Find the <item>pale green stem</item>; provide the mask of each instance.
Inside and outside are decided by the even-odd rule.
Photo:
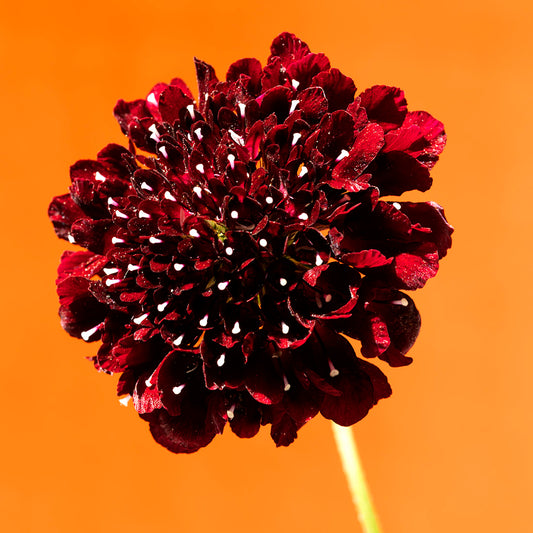
[[[332,422],[334,436],[341,459],[344,471],[346,476],[353,502],[356,508],[359,520],[362,526],[364,533],[381,533],[381,529],[379,523],[377,515],[373,507],[369,490],[365,478],[353,433],[350,427],[342,427]]]

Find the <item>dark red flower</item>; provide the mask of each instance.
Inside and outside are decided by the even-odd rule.
[[[318,413],[347,426],[363,418],[377,401],[392,394],[386,378],[377,367],[358,357],[346,336],[359,340],[363,357],[378,357],[397,367],[412,361],[406,354],[418,334],[420,318],[412,299],[400,291],[420,288],[437,272],[439,260],[451,245],[451,230],[438,204],[401,202],[381,197],[430,188],[430,172],[445,144],[444,126],[425,112],[409,112],[401,89],[377,85],[357,96],[353,81],[331,66],[324,54],[314,54],[293,34],[285,33],[275,39],[265,68],[255,59],[242,59],[230,66],[225,81],[219,81],[211,65],[196,60],[199,93],[197,101],[181,79],[156,85],[143,100],[116,103],[115,115],[130,144],[128,149],[111,143],[93,160],[79,161],[71,167],[70,193],[54,198],[48,211],[57,235],[87,250],[63,253],[57,282],[62,327],[70,334],[87,342],[102,341],[93,362],[99,370],[119,374],[118,395],[131,395],[137,412],[148,422],[155,439],[173,452],[192,452],[209,443],[227,424],[241,437],[252,437],[262,424],[269,424],[276,445],[289,445],[300,427]]]

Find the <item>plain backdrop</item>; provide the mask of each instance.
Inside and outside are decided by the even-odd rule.
[[[52,196],[67,192],[69,166],[80,158],[91,158],[109,142],[125,142],[111,113],[116,100],[145,97],[154,83],[181,76],[195,89],[193,55],[213,64],[221,78],[235,59],[254,56],[265,62],[272,39],[282,31],[293,31],[316,52],[323,52],[363,90],[376,83],[403,87],[411,110],[425,109],[445,123],[449,142],[433,173],[435,186],[425,194],[408,194],[407,199],[438,201],[455,227],[454,244],[437,277],[413,295],[422,315],[422,332],[411,354],[415,362],[407,368],[385,369],[395,392],[354,428],[385,533],[531,532],[529,513],[533,494],[531,360],[532,273],[531,168],[532,81],[531,3],[489,0],[407,1],[313,0],[253,2],[101,0],[83,3],[2,0],[0,27],[1,162],[0,166],[1,330],[0,528],[5,532],[70,533],[181,531],[192,532],[337,532],[358,530],[328,422],[317,417],[307,425],[291,448],[276,449],[265,428],[253,440],[239,440],[227,431],[205,449],[191,456],[175,456],[153,442],[146,425],[131,408],[121,407],[114,394],[116,378],[96,373],[87,359],[97,347],[70,338],[59,326],[54,281],[60,254],[67,245],[56,238],[45,213]]]

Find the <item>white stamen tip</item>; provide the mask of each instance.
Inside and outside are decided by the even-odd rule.
[[[200,235],[198,231],[194,228],[193,228],[189,231],[189,235],[192,237],[200,237]]]
[[[201,128],[196,128],[194,131],[194,133],[200,141],[204,138],[203,137],[202,133]]]
[[[140,210],[138,214],[139,218],[151,218],[151,215],[146,212],[142,210]]]
[[[180,271],[184,268],[184,265],[179,263],[176,263],[173,265],[175,270],[179,272]]]
[[[298,217],[299,219],[304,221],[308,220],[309,216],[308,217],[307,213],[301,213]]]
[[[206,327],[208,322],[208,316],[207,314],[199,321],[199,325],[202,327]]]
[[[332,368],[330,371],[330,377],[335,377],[339,375],[339,370],[335,369],[337,368]]]
[[[228,246],[225,250],[226,254],[229,256],[231,256],[233,253],[233,248],[229,247]]]
[[[294,134],[293,135],[292,142],[292,146],[294,146],[298,141],[301,137],[302,135],[300,133],[296,133]]]
[[[290,390],[291,386],[286,377],[287,376],[283,376],[284,384],[284,391],[286,391],[286,392]]]
[[[265,199],[266,203],[268,204],[272,204],[274,200],[273,199],[272,197],[268,196]]]
[[[232,329],[232,334],[239,334],[241,331],[240,325],[238,321],[236,321]]]
[[[178,395],[181,393],[185,386],[185,384],[181,384],[181,385],[173,387],[172,392],[177,395]]]
[[[300,171],[298,175],[300,177],[302,177],[308,173],[308,169],[305,165],[303,166],[302,166]]]
[[[152,104],[157,106],[158,104],[157,100],[154,94],[155,93],[151,93],[147,96],[146,100]]]
[[[259,245],[262,247],[266,247],[267,245],[268,244],[266,239],[265,238],[261,238],[259,241]]]
[[[279,283],[282,286],[286,286],[288,282],[287,281],[285,278],[280,278]]]
[[[295,79],[291,80],[291,83],[294,89],[297,89],[300,84],[300,82]]]
[[[219,290],[223,290],[228,286],[229,282],[227,281],[222,281],[224,282],[219,282],[217,286]]]
[[[142,315],[133,319],[133,322],[138,325],[140,325],[149,315],[150,314],[146,313]]]
[[[179,346],[180,346],[184,338],[184,334],[181,334],[180,336],[176,338],[173,342],[174,345]]]
[[[153,188],[145,182],[142,182],[141,184],[141,188],[142,190],[146,190],[152,192],[153,190]]]
[[[145,380],[145,383],[146,387],[150,388],[152,385],[152,381],[151,383],[150,378],[149,378]]]
[[[401,210],[401,206],[402,207],[400,203],[396,202],[392,202],[394,203],[392,204],[396,209]]]
[[[164,196],[164,198],[174,202],[177,201],[175,197],[168,191],[165,191]]]
[[[324,298],[324,299],[326,303],[330,303],[332,300],[332,295],[330,294],[326,294]]]
[[[163,312],[167,306],[169,302],[167,301],[160,304],[158,304],[157,308],[159,312]]]
[[[148,129],[151,133],[150,138],[154,140],[155,142],[159,142],[160,138],[159,131],[158,133],[157,128],[155,124],[152,124]]]
[[[115,201],[114,202],[113,198],[109,197],[107,202],[109,206],[110,205],[113,206],[118,207],[119,204]]]
[[[232,405],[230,409],[227,410],[227,416],[229,420],[232,420],[234,417],[234,413],[235,405]]]
[[[299,100],[292,100],[290,109],[289,114],[294,112],[296,108],[299,103]]]
[[[95,174],[95,180],[102,181],[102,182],[106,181],[106,179],[101,173],[97,171]]]
[[[197,186],[193,187],[193,191],[200,199],[202,195],[202,190],[200,186]],[[202,166],[202,170],[203,170],[203,166],[201,165],[199,166]]]
[[[137,265],[129,264],[128,265],[127,270],[130,271],[136,271],[140,269],[141,267]]]
[[[120,218],[126,219],[130,218],[126,214],[118,210],[115,211],[116,216]]]
[[[195,168],[201,173],[204,174],[205,172],[204,166],[202,163],[198,163]]]
[[[105,268],[103,269],[106,275],[110,275],[115,274],[119,272],[119,269],[117,268]]]
[[[235,156],[233,154],[229,154],[227,158],[231,168],[233,171],[235,164]]]
[[[149,238],[149,242],[154,244],[158,244],[164,242],[160,239],[152,236]]]
[[[246,105],[242,103],[239,103],[238,105],[241,116],[242,117],[246,116],[245,115]]]
[[[112,243],[113,244],[117,244],[126,242],[124,241],[126,240],[117,237],[112,237],[111,241]]]
[[[316,266],[319,266],[323,264],[323,261],[319,254],[317,254],[316,257],[315,262]]]
[[[128,395],[118,400],[121,405],[125,407],[127,407],[131,398],[131,395]]]
[[[349,152],[347,150],[343,149],[340,153],[338,157],[336,159],[337,162],[340,161],[349,155]]]
[[[70,234],[69,233],[68,238],[67,236],[69,242],[73,244],[75,243],[75,241],[74,237]]]
[[[81,336],[84,341],[88,341],[93,334],[97,332],[100,327],[100,324],[88,330],[81,333]]]
[[[231,211],[230,215],[232,219],[237,219],[238,217],[239,216],[237,211],[236,210],[232,210],[234,211]]]
[[[107,286],[111,286],[121,282],[121,280],[119,279],[108,279],[105,281],[105,285]]]
[[[281,325],[282,332],[283,334],[287,334],[289,331],[289,327],[286,323],[282,322]]]
[[[223,352],[218,359],[217,361],[217,365],[218,367],[222,367],[224,365],[225,361],[225,355]]]
[[[160,148],[159,146],[159,150],[164,157],[167,158],[168,158],[168,154],[165,146],[161,146]]]
[[[192,104],[190,104],[186,106],[186,108],[188,111],[191,118],[194,119],[195,115],[194,105]]]
[[[402,298],[400,301],[400,303],[401,305],[406,307],[407,305],[408,307],[408,300],[406,298]]]
[[[232,130],[228,130],[228,131],[233,141],[237,144],[244,146],[244,142],[243,138]]]

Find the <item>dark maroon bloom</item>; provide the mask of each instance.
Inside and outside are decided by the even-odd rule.
[[[276,445],[289,445],[296,437],[298,429],[318,413],[344,426],[362,419],[377,401],[392,394],[386,378],[377,367],[358,357],[346,336],[360,341],[362,357],[379,357],[393,366],[409,364],[406,354],[419,334],[420,318],[412,299],[401,291],[418,289],[437,273],[439,261],[450,247],[452,230],[438,204],[401,202],[383,197],[431,187],[430,171],[446,143],[443,125],[425,112],[409,112],[401,89],[377,85],[356,96],[355,83],[292,34],[284,33],[275,39],[265,68],[255,59],[242,59],[230,66],[225,81],[219,81],[211,65],[196,60],[199,93],[197,101],[181,79],[155,85],[145,99],[117,103],[114,114],[129,142],[128,149],[112,144],[103,149],[94,160],[79,161],[71,167],[71,190],[53,200],[48,212],[58,236],[87,250],[63,253],[57,282],[61,322],[68,333],[87,342],[102,341],[93,362],[99,370],[119,374],[118,395],[132,395],[135,409],[149,424],[155,439],[173,452],[192,452],[209,443],[228,424],[239,437],[252,437],[262,425],[269,424]]]

